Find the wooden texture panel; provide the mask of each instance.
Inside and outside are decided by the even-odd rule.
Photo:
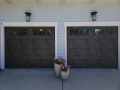
[[[48,68],[53,67],[52,62],[52,60],[55,54],[55,28],[53,27],[21,27],[9,27],[5,28],[5,44],[6,50],[5,48],[6,62],[6,67],[9,68]]]
[[[79,68],[116,68],[118,67],[117,63],[118,65],[118,27],[68,27],[67,34],[67,43],[68,59],[68,63],[72,65],[72,67]]]

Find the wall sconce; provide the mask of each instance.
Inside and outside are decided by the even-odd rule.
[[[31,18],[31,13],[29,12],[25,12],[26,18],[26,22],[30,22]]]
[[[97,15],[98,12],[96,11],[94,11],[90,13],[91,15],[92,21],[96,21]]]

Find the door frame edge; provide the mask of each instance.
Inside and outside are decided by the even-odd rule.
[[[0,40],[1,38],[0,43],[1,43],[0,48],[1,48],[0,53],[0,66],[1,70],[4,70],[5,68],[5,29],[3,28],[8,27],[39,27],[44,26],[48,27],[51,26],[55,27],[55,57],[57,57],[57,22],[1,22],[0,29]]]
[[[117,26],[118,28],[118,68],[120,71],[120,21],[99,21],[91,22],[93,21],[89,22],[64,22],[65,34],[65,54],[66,66],[67,64],[67,27],[72,26]]]

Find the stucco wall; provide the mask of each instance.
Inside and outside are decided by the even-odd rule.
[[[90,21],[90,14],[91,10],[97,10],[98,12],[97,20],[100,21],[120,21],[120,5],[118,4],[110,4],[106,3],[104,4],[50,4],[28,5],[6,5],[0,6],[0,22],[24,22],[25,20],[25,16],[24,12],[27,10],[31,10],[32,14],[32,18],[31,21],[38,22],[46,21],[47,22],[58,22],[58,34],[57,38],[58,42],[58,55],[64,57],[65,57],[65,40],[64,31],[65,33],[64,26],[64,22],[74,22],[79,21],[77,22],[86,21]]]

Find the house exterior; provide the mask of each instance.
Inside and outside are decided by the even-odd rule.
[[[0,69],[11,68],[48,68],[52,67],[52,58],[60,56],[65,59],[65,63],[71,64],[73,68],[115,68],[120,69],[120,12],[120,0],[19,0],[1,0],[0,3],[0,60]],[[97,21],[91,21],[91,17],[90,13],[94,10],[97,11]],[[26,22],[26,18],[25,13],[26,11],[30,11],[32,15],[31,16],[31,22]]]

